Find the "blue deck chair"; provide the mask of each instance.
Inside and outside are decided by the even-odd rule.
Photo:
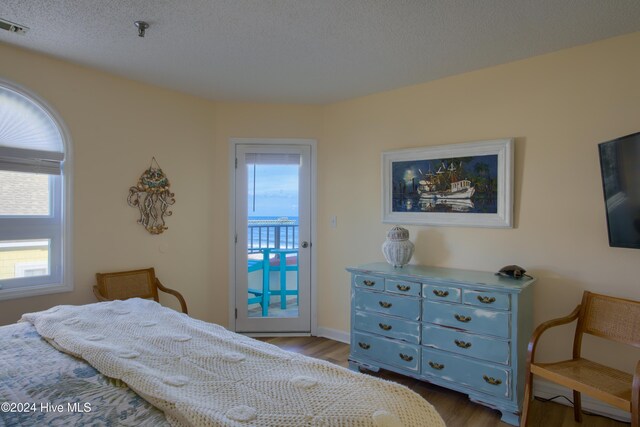
[[[263,254],[262,260],[248,260],[248,273],[261,270],[263,271],[262,290],[252,289],[248,289],[248,293],[253,295],[247,299],[249,304],[259,303],[262,308],[262,316],[267,318],[270,299],[272,294],[280,294],[280,308],[285,310],[287,306],[286,295],[298,295],[299,281],[299,275],[296,273],[296,289],[286,290],[286,273],[289,271],[298,271],[298,250],[294,249],[279,249],[265,248],[261,250]],[[280,271],[279,290],[272,291],[270,286],[270,271]],[[269,254],[277,255],[272,259]],[[287,253],[296,255],[287,257]]]

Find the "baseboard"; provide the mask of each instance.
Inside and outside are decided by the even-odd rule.
[[[630,413],[611,406],[582,394],[582,407],[583,411],[605,416],[620,421],[630,423]],[[573,401],[573,394],[571,390],[553,383],[547,381],[534,378],[534,395],[541,398],[546,399],[560,395],[565,397]],[[554,402],[570,406],[569,402],[563,399],[556,399]]]
[[[350,333],[343,331],[329,328],[319,327],[317,329],[317,336],[334,340],[340,342],[348,344],[350,343]]]
[[[272,332],[238,332],[241,334],[251,337],[301,337],[310,336],[310,333],[294,332],[276,332],[278,333]]]

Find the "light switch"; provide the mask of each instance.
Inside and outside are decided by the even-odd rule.
[[[336,217],[335,215],[331,217],[331,223],[330,221],[331,227],[332,228],[337,228],[337,215]]]

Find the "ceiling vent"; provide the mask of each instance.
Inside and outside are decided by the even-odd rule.
[[[8,31],[13,33],[24,34],[29,30],[29,28],[23,25],[17,24],[0,18],[0,29]]]

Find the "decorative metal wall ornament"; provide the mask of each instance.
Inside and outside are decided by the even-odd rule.
[[[168,228],[165,224],[164,217],[173,215],[167,208],[175,203],[174,194],[170,190],[170,184],[168,179],[162,170],[153,156],[150,166],[140,177],[136,186],[130,188],[127,201],[130,206],[139,208],[140,216],[138,223],[144,226],[147,231],[152,234],[160,234]]]

